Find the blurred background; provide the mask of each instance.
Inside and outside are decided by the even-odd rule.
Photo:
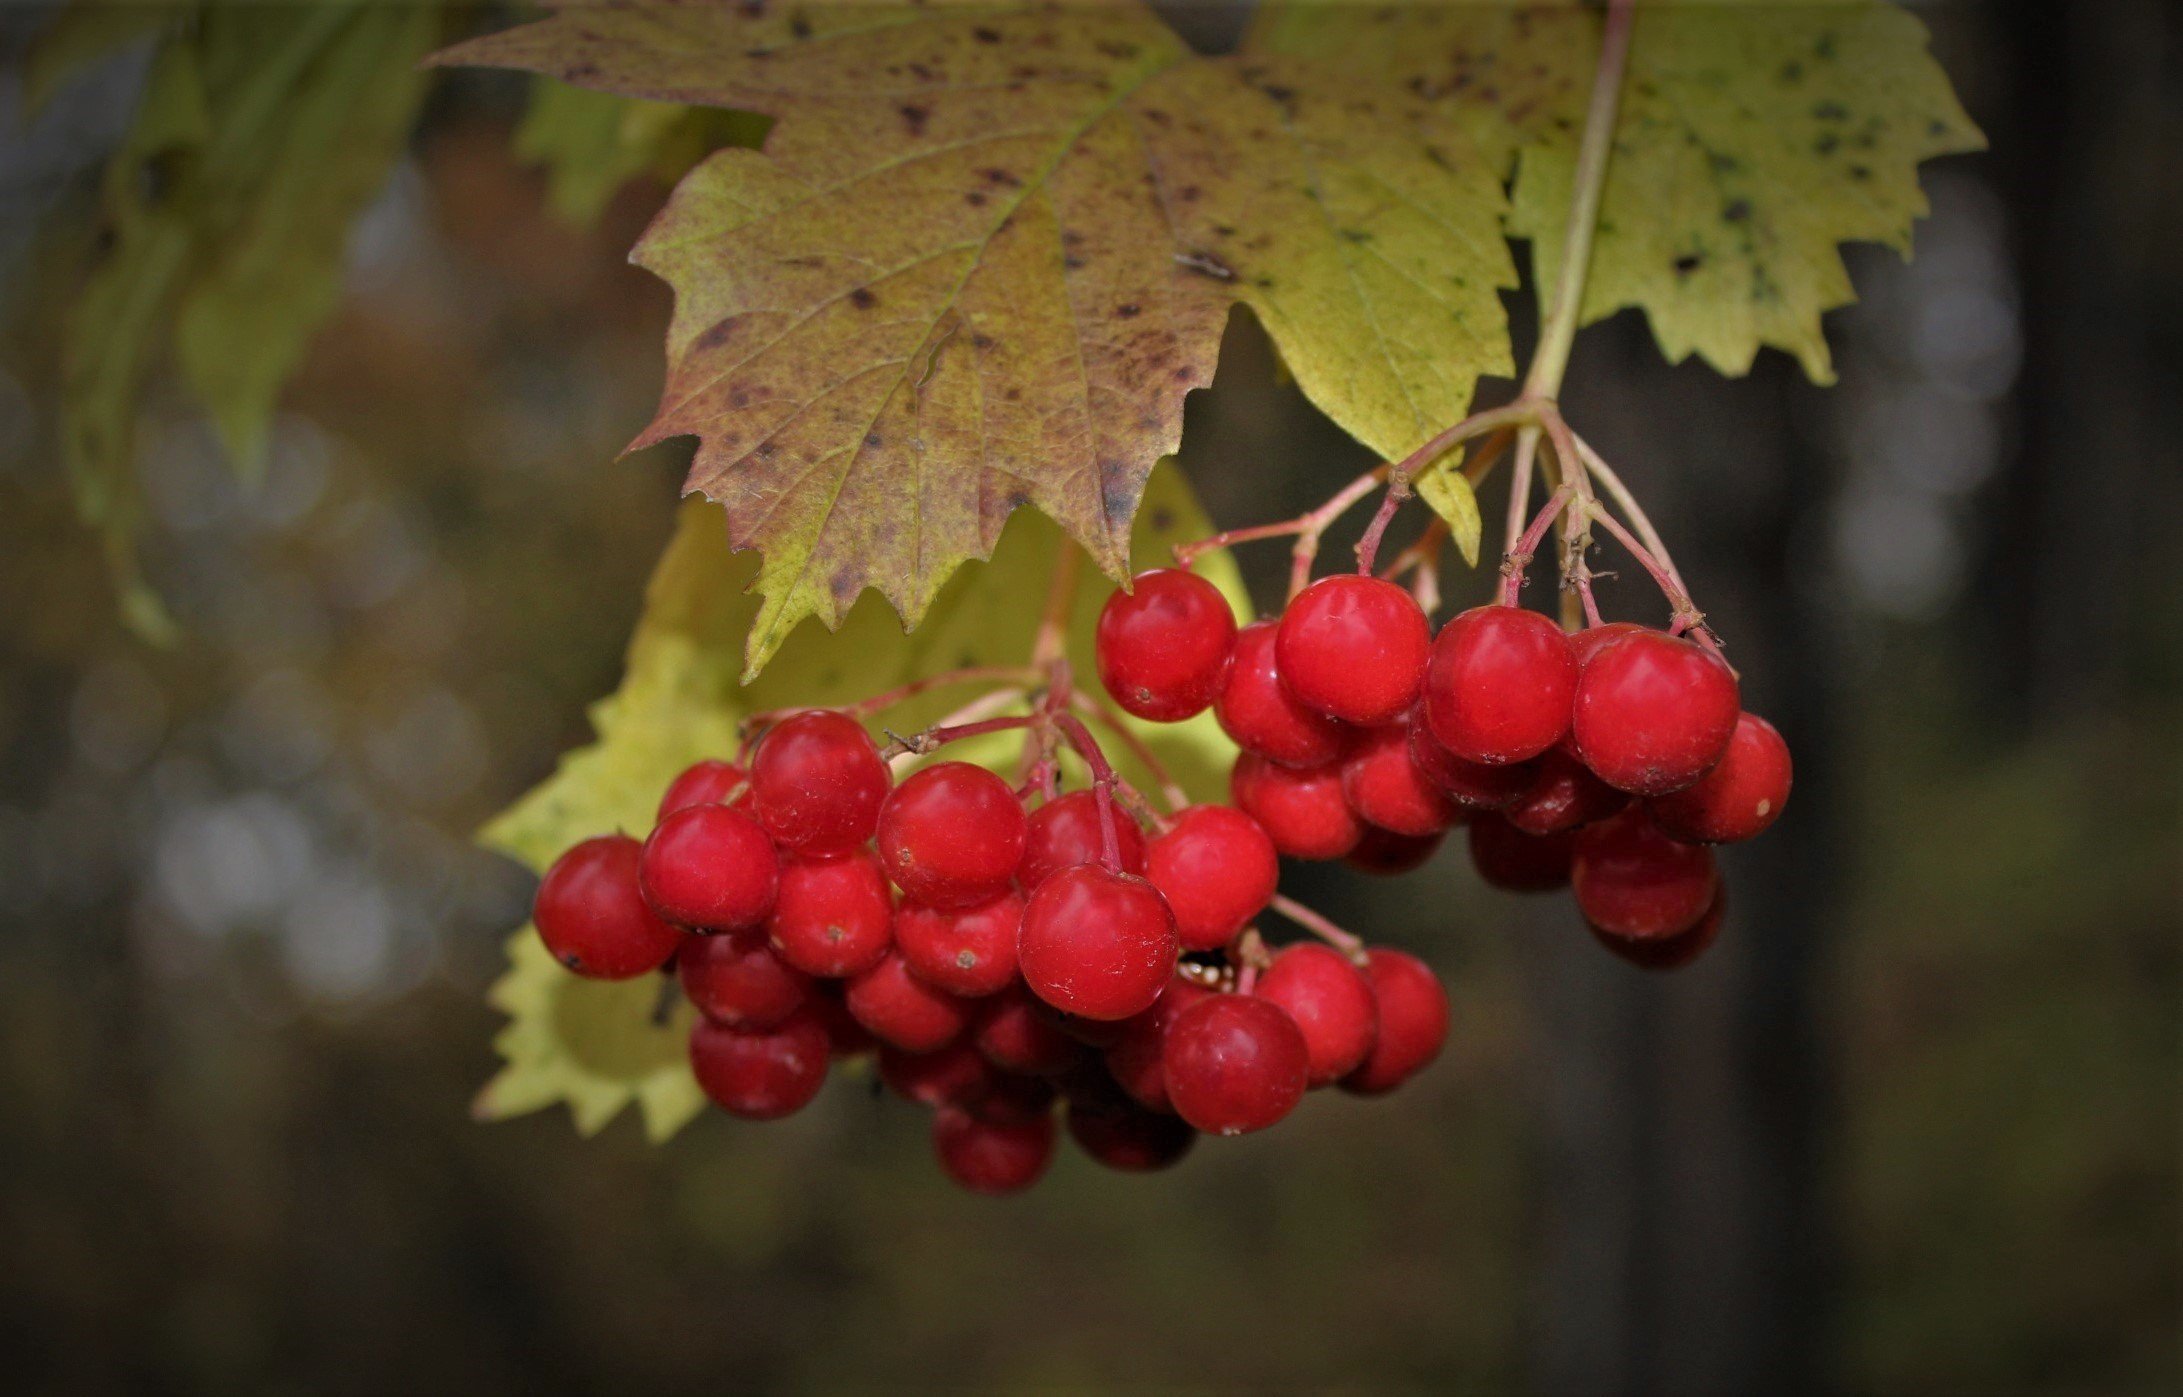
[[[628,1117],[586,1142],[557,1110],[486,1128],[467,1118],[498,1020],[481,1002],[531,885],[470,835],[587,736],[582,706],[611,688],[685,458],[667,449],[613,462],[654,405],[668,293],[622,257],[666,186],[639,179],[589,228],[562,219],[510,146],[526,85],[479,73],[436,82],[408,153],[353,235],[342,305],[283,399],[261,484],[239,488],[195,408],[155,392],[139,436],[146,570],[187,634],[165,651],[131,638],[56,461],[56,250],[85,237],[100,165],[125,130],[143,55],[99,64],[27,120],[20,59],[46,8],[0,10],[0,1208],[0,1363],[23,1390],[642,1391],[709,1385],[1705,1392],[2142,1392],[2183,1383],[2183,1097],[2179,1097],[2183,599],[2174,534],[2183,457],[2183,106],[2176,12],[2155,0],[1933,7],[1936,49],[1993,151],[1932,164],[1915,262],[1854,248],[1859,305],[1828,316],[1842,383],[1820,391],[1773,353],[1744,381],[1664,363],[1627,314],[1580,336],[1567,407],[1643,496],[1800,768],[1787,819],[1728,857],[1734,908],[1722,944],[1685,974],[1651,977],[1599,952],[1563,898],[1527,903],[1483,888],[1456,844],[1398,884],[1303,869],[1293,887],[1342,922],[1430,957],[1452,985],[1457,1026],[1443,1061],[1391,1100],[1315,1099],[1279,1132],[1203,1147],[1170,1175],[1112,1176],[1066,1151],[1041,1188],[1000,1204],[959,1194],[931,1164],[923,1115],[840,1079],[802,1116],[764,1129],[709,1116],[655,1150]],[[1218,521],[1275,519],[1319,500],[1364,460],[1280,381],[1264,336],[1239,316],[1212,391],[1192,399],[1184,463]],[[1235,31],[1233,11],[1182,8],[1177,20],[1208,45]],[[1279,597],[1279,547],[1244,556],[1261,601]],[[1634,578],[1608,609],[1653,620]]]

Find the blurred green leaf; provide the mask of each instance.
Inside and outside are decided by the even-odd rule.
[[[671,185],[714,150],[725,146],[758,147],[772,122],[760,114],[618,97],[541,78],[532,83],[530,102],[513,142],[518,159],[547,169],[549,203],[563,220],[582,227],[594,223],[616,191],[629,181],[647,175]]]

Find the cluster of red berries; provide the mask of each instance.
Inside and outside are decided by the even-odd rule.
[[[1221,592],[1187,570],[1149,571],[1108,602],[1098,625],[1097,663],[1110,696],[1133,715],[1175,722],[1210,708],[1241,752],[1232,773],[1232,797],[1286,856],[1347,861],[1371,872],[1401,872],[1424,861],[1452,826],[1466,824],[1471,856],[1487,883],[1516,892],[1570,887],[1588,924],[1609,949],[1648,969],[1687,965],[1718,935],[1723,905],[1712,844],[1750,839],[1778,818],[1792,783],[1789,750],[1772,724],[1741,709],[1737,676],[1713,651],[1685,637],[1626,623],[1605,623],[1570,635],[1545,616],[1508,604],[1481,605],[1452,618],[1435,634],[1410,592],[1364,573],[1325,576],[1296,594],[1281,617],[1238,628]]]
[[[1314,942],[1238,955],[1239,938],[1276,895],[1277,844],[1252,816],[1222,805],[1186,808],[1149,834],[1100,788],[1053,796],[1031,809],[1009,783],[982,766],[942,760],[899,781],[860,722],[841,712],[812,709],[765,729],[744,765],[702,761],[671,783],[647,840],[612,834],[578,843],[551,866],[536,894],[534,924],[553,956],[577,974],[617,980],[669,968],[700,1015],[688,1048],[697,1080],[715,1104],[744,1119],[774,1119],[797,1111],[816,1095],[834,1058],[876,1052],[878,1077],[902,1096],[934,1108],[933,1143],[948,1175],[977,1192],[1008,1193],[1035,1183],[1055,1152],[1058,1114],[1085,1153],[1118,1170],[1155,1170],[1178,1160],[1201,1132],[1236,1135],[1278,1122],[1311,1087],[1333,1084],[1367,1095],[1391,1090],[1438,1054],[1449,1026],[1446,992],[1422,961],[1384,948],[1352,956]]]

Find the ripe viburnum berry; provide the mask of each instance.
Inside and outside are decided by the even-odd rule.
[[[684,933],[658,916],[643,898],[639,877],[641,846],[627,835],[610,835],[583,841],[562,854],[548,870],[533,900],[533,923],[550,954],[566,968],[588,978],[620,981],[660,969],[685,939]]]
[[[1017,942],[1025,904],[1023,897],[1012,889],[985,903],[966,909],[935,909],[910,901],[897,911],[894,940],[909,968],[923,980],[956,996],[972,998],[996,993],[1016,980]]]
[[[1018,947],[1020,969],[1026,985],[1045,1002],[1069,1014],[1097,1021],[1122,1021],[1151,1006],[1171,977],[1181,951],[1173,916],[1159,891],[1145,879],[1088,863],[1054,873],[1033,892],[1024,913]]]
[[[1293,696],[1310,709],[1351,724],[1378,725],[1405,712],[1418,694],[1431,644],[1429,624],[1411,594],[1393,583],[1365,575],[1339,573],[1313,582],[1289,603],[1276,634],[1275,659],[1281,678]]]
[[[1605,622],[1568,635],[1569,641],[1580,671],[1593,655],[1606,646],[1629,636],[1651,632],[1651,628],[1631,622]]]
[[[1344,795],[1352,810],[1367,823],[1388,831],[1409,836],[1425,836],[1440,832],[1456,821],[1459,811],[1443,790],[1413,761],[1407,725],[1399,722],[1365,730],[1342,761],[1341,778]]]
[[[1418,767],[1457,805],[1467,810],[1496,810],[1506,807],[1528,789],[1533,773],[1529,763],[1490,764],[1465,760],[1448,751],[1432,733],[1422,704],[1413,709],[1407,721],[1411,754]]]
[[[842,712],[815,710],[791,715],[769,729],[759,743],[750,766],[753,808],[763,826],[783,848],[806,853],[842,852],[870,839],[892,780],[889,771],[863,726]]]
[[[1343,857],[1357,844],[1364,826],[1343,796],[1340,765],[1303,769],[1280,766],[1246,751],[1239,754],[1231,774],[1230,791],[1235,804],[1262,827],[1280,853],[1294,858],[1322,860]]]
[[[843,982],[821,980],[814,982],[812,992],[804,1011],[819,1020],[826,1031],[831,1056],[848,1057],[870,1052],[879,1046],[878,1041],[850,1013],[842,997]]]
[[[1022,888],[1033,889],[1052,873],[1064,867],[1104,861],[1104,838],[1097,794],[1081,789],[1048,802],[1028,816],[1024,852],[1017,876]],[[1145,871],[1146,843],[1142,828],[1117,805],[1112,808],[1118,863],[1122,872],[1141,874]]]
[[[640,879],[646,900],[661,917],[681,925],[705,931],[731,931],[757,926],[773,910],[778,888],[779,860],[773,843],[756,819],[724,805],[696,805],[671,814],[654,829],[642,848]]]
[[[1528,760],[1553,746],[1568,730],[1578,671],[1567,636],[1545,616],[1509,605],[1488,604],[1467,610],[1447,622],[1434,642],[1424,688],[1427,721],[1434,737],[1454,756],[1481,764],[1506,764]]]
[[[1070,1093],[1066,1116],[1067,1131],[1086,1155],[1106,1167],[1127,1172],[1151,1172],[1170,1167],[1187,1154],[1197,1139],[1197,1131],[1174,1115],[1149,1111],[1118,1093]]]
[[[1168,901],[1183,949],[1193,951],[1215,950],[1228,944],[1270,901],[1278,888],[1278,855],[1270,837],[1250,816],[1230,806],[1204,805],[1187,808],[1149,846],[1146,876]]]
[[[1499,811],[1509,824],[1529,835],[1546,835],[1580,827],[1616,813],[1630,803],[1629,795],[1605,784],[1572,754],[1564,741],[1526,765],[1533,777],[1523,794]]]
[[[677,955],[676,972],[685,995],[703,1016],[731,1027],[752,1030],[772,1029],[804,1006],[812,996],[809,979],[777,958],[755,930],[693,938]]]
[[[1243,628],[1235,637],[1233,665],[1214,711],[1222,729],[1240,748],[1282,765],[1309,767],[1332,762],[1341,755],[1350,730],[1347,725],[1300,702],[1281,680],[1276,659],[1278,621],[1263,619]]]
[[[970,1011],[964,1002],[914,976],[899,953],[890,952],[879,964],[848,982],[843,1001],[856,1020],[882,1042],[912,1053],[932,1053],[956,1039],[964,1031]]]
[[[766,925],[771,944],[784,961],[810,975],[838,978],[856,975],[876,965],[891,944],[893,898],[875,857],[868,850],[856,849],[842,854],[792,857],[783,864],[774,910]]]
[[[1046,1076],[1064,1072],[1084,1059],[1088,1049],[1053,1023],[1042,1010],[1042,1006],[1019,983],[977,1002],[973,1037],[978,1051],[997,1067],[1013,1073]]]
[[[887,797],[879,816],[877,842],[882,866],[894,883],[913,899],[933,908],[961,908],[987,902],[1008,888],[1023,857],[1027,825],[1022,806],[1007,783],[991,771],[966,762],[952,761],[933,764],[909,777]]]
[[[1286,1010],[1271,1001],[1248,995],[1224,993],[1207,996],[1180,1013],[1164,1034],[1162,1065],[1168,1097],[1176,1113],[1197,1129],[1213,1134],[1236,1135],[1265,1128],[1284,1118],[1300,1102],[1309,1081],[1309,1050],[1303,1034]]]
[[[1156,1004],[1128,1021],[1120,1038],[1105,1050],[1104,1063],[1115,1084],[1146,1109],[1171,1113],[1162,1058],[1167,1030],[1183,1011],[1214,992],[1177,975],[1166,984]]]
[[[1619,958],[1642,969],[1660,971],[1678,969],[1693,962],[1713,945],[1718,938],[1725,914],[1725,889],[1716,892],[1713,902],[1695,925],[1672,936],[1657,938],[1630,938],[1613,935],[1594,925],[1587,924],[1596,940]]]
[[[958,1041],[931,1053],[915,1054],[887,1045],[880,1048],[877,1059],[880,1078],[890,1088],[907,1100],[931,1107],[947,1105],[968,1105],[991,1092],[999,1075],[991,1064],[966,1042]]]
[[[1216,698],[1227,675],[1237,625],[1227,601],[1213,584],[1180,568],[1160,568],[1137,574],[1128,593],[1117,591],[1106,601],[1097,624],[1095,648],[1096,667],[1109,694],[1126,712],[1151,721],[1177,722],[1204,711]]]
[[[1633,807],[1610,819],[1576,832],[1569,878],[1580,912],[1605,933],[1633,939],[1665,938],[1693,927],[1714,900],[1719,881],[1711,848],[1679,842],[1658,829],[1641,807]]]
[[[1345,863],[1359,871],[1378,876],[1392,876],[1412,871],[1430,860],[1443,841],[1445,830],[1421,836],[1402,835],[1367,824],[1358,843],[1344,858]]]
[[[1495,813],[1480,813],[1468,826],[1469,848],[1474,865],[1486,884],[1509,892],[1528,893],[1549,891],[1568,885],[1575,830],[1566,830],[1542,836],[1526,834]]]
[[[936,1112],[933,1124],[933,1143],[942,1168],[955,1182],[974,1192],[994,1196],[1018,1192],[1031,1186],[1043,1175],[1054,1153],[1056,1129],[1050,1113],[1019,1121],[992,1122],[960,1107],[948,1106]]]
[[[680,810],[694,805],[724,803],[746,810],[750,801],[747,772],[733,763],[712,758],[695,763],[677,776],[664,793],[656,814],[655,823]]]
[[[1586,663],[1575,691],[1572,732],[1578,755],[1606,784],[1641,796],[1660,796],[1694,784],[1722,757],[1736,728],[1740,707],[1737,679],[1724,662],[1691,641],[1646,630],[1600,646]]]
[[[1670,835],[1688,842],[1725,843],[1750,839],[1768,828],[1781,814],[1792,784],[1792,765],[1788,747],[1776,729],[1764,719],[1746,712],[1740,715],[1727,750],[1711,770],[1686,789],[1655,798],[1649,805],[1654,822]]]
[[[1309,1086],[1322,1086],[1347,1075],[1366,1059],[1378,1037],[1378,1012],[1372,987],[1349,959],[1329,946],[1301,941],[1282,949],[1258,980],[1254,993],[1282,1007],[1302,1031],[1309,1055]]]
[[[1379,1095],[1394,1089],[1437,1057],[1445,1042],[1450,1022],[1450,1007],[1444,987],[1430,967],[1416,957],[1386,947],[1369,950],[1365,974],[1371,986],[1378,1015],[1378,1036],[1364,1062],[1342,1080],[1343,1089],[1362,1095]]]
[[[807,1105],[824,1082],[829,1062],[829,1037],[818,1017],[801,1011],[769,1030],[740,1030],[702,1018],[693,1029],[689,1041],[690,1064],[699,1085],[713,1102],[732,1115],[753,1120],[770,1120],[789,1115]]]

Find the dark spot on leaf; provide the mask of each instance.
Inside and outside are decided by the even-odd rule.
[[[1005,168],[993,167],[981,171],[981,175],[988,183],[1001,187],[1020,187],[1021,179]]]
[[[809,38],[813,31],[809,21],[803,14],[799,13],[791,18],[789,27],[792,36],[799,40]]]
[[[965,202],[972,207],[983,207],[987,202],[987,197],[984,193],[977,191],[971,191],[964,196]]]
[[[1171,376],[1176,382],[1188,383],[1193,381],[1196,376],[1194,370],[1185,365],[1176,367],[1172,372]]]
[[[754,454],[762,460],[769,460],[777,454],[778,448],[775,443],[768,441],[755,448]]]
[[[876,305],[878,301],[876,294],[866,287],[857,287],[850,294],[850,302],[859,309],[870,309]]]
[[[1276,283],[1273,277],[1262,275],[1253,279],[1253,284],[1263,290],[1275,290]]]
[[[1074,229],[1064,229],[1061,234],[1061,241],[1064,247],[1074,248],[1081,245],[1084,240],[1084,235],[1081,231]]]
[[[990,336],[983,333],[974,333],[971,338],[971,343],[973,348],[981,351],[993,348],[997,342]]]
[[[698,335],[694,343],[696,349],[709,350],[717,348],[732,336],[735,324],[735,317],[729,317],[712,325]]]
[[[1824,156],[1833,154],[1838,148],[1840,143],[1838,137],[1828,132],[1817,138],[1814,143],[1814,149],[1817,154]]]
[[[830,580],[830,590],[837,605],[846,606],[852,603],[861,589],[854,563],[846,563],[835,571]]]
[[[1814,54],[1820,61],[1832,61],[1837,55],[1837,39],[1835,34],[1830,31],[1821,35],[1814,45]]]
[[[1731,154],[1716,151],[1711,153],[1709,159],[1712,170],[1716,173],[1722,174],[1733,173],[1741,168],[1741,161]]]
[[[864,444],[867,448],[876,449],[883,445],[883,440],[880,434],[873,432],[867,434],[864,439]]]
[[[1821,102],[1815,105],[1812,110],[1813,118],[1824,121],[1837,122],[1847,120],[1849,114],[1847,109],[1842,103],[1830,100]]]
[[[903,104],[897,109],[911,137],[921,137],[925,130],[931,114],[927,108],[913,104]]]
[[[729,393],[729,407],[738,409],[748,406],[750,394],[746,389],[738,388]]]
[[[1143,112],[1144,117],[1156,126],[1167,127],[1172,124],[1172,119],[1169,113],[1161,109],[1149,108]]]
[[[1672,265],[1678,276],[1686,276],[1697,269],[1702,264],[1703,258],[1696,254],[1685,254],[1676,258]]]
[[[1353,244],[1362,244],[1371,242],[1374,236],[1369,230],[1350,228],[1341,230],[1340,236],[1346,241]]]
[[[936,74],[929,66],[919,62],[913,62],[907,65],[911,74],[920,81],[928,83],[934,81]]]
[[[571,82],[577,82],[598,76],[600,72],[598,64],[588,61],[571,64],[564,72],[564,77]]]
[[[1126,60],[1136,57],[1141,50],[1136,44],[1119,41],[1106,41],[1098,44],[1098,50],[1102,55],[1120,60]]]
[[[1791,60],[1783,65],[1778,76],[1782,82],[1792,84],[1800,81],[1804,75],[1804,67],[1799,61]]]
[[[1022,395],[1020,388],[1012,386],[1004,390],[1002,394],[1004,401],[1014,402],[1020,400]]]
[[[1063,262],[1065,270],[1070,271],[1078,270],[1086,265],[1086,259],[1072,254],[1064,257]]]
[[[1152,529],[1163,533],[1173,528],[1176,523],[1172,511],[1165,506],[1158,506],[1153,509],[1148,517]]]
[[[1001,42],[1001,37],[1000,33],[988,27],[980,26],[973,29],[972,34],[975,41],[982,44],[997,44]]]
[[[1732,201],[1723,208],[1722,217],[1729,222],[1739,222],[1749,219],[1751,212],[1751,205],[1747,199],[1739,198]]]
[[[1947,135],[1950,129],[1947,123],[1937,119],[1929,121],[1927,131],[1929,136],[1936,137]]]
[[[1848,167],[1848,174],[1855,180],[1866,181],[1872,177],[1872,171],[1869,167],[1862,164],[1853,164]]]
[[[1238,231],[1231,225],[1223,224],[1214,224],[1211,229],[1218,237],[1231,237]]]
[[[1179,200],[1185,203],[1194,203],[1201,197],[1201,189],[1195,185],[1186,185],[1179,190],[1177,196]]]
[[[1141,312],[1141,307],[1134,303],[1125,303],[1117,306],[1114,312],[1117,318],[1126,319],[1136,318]]]

